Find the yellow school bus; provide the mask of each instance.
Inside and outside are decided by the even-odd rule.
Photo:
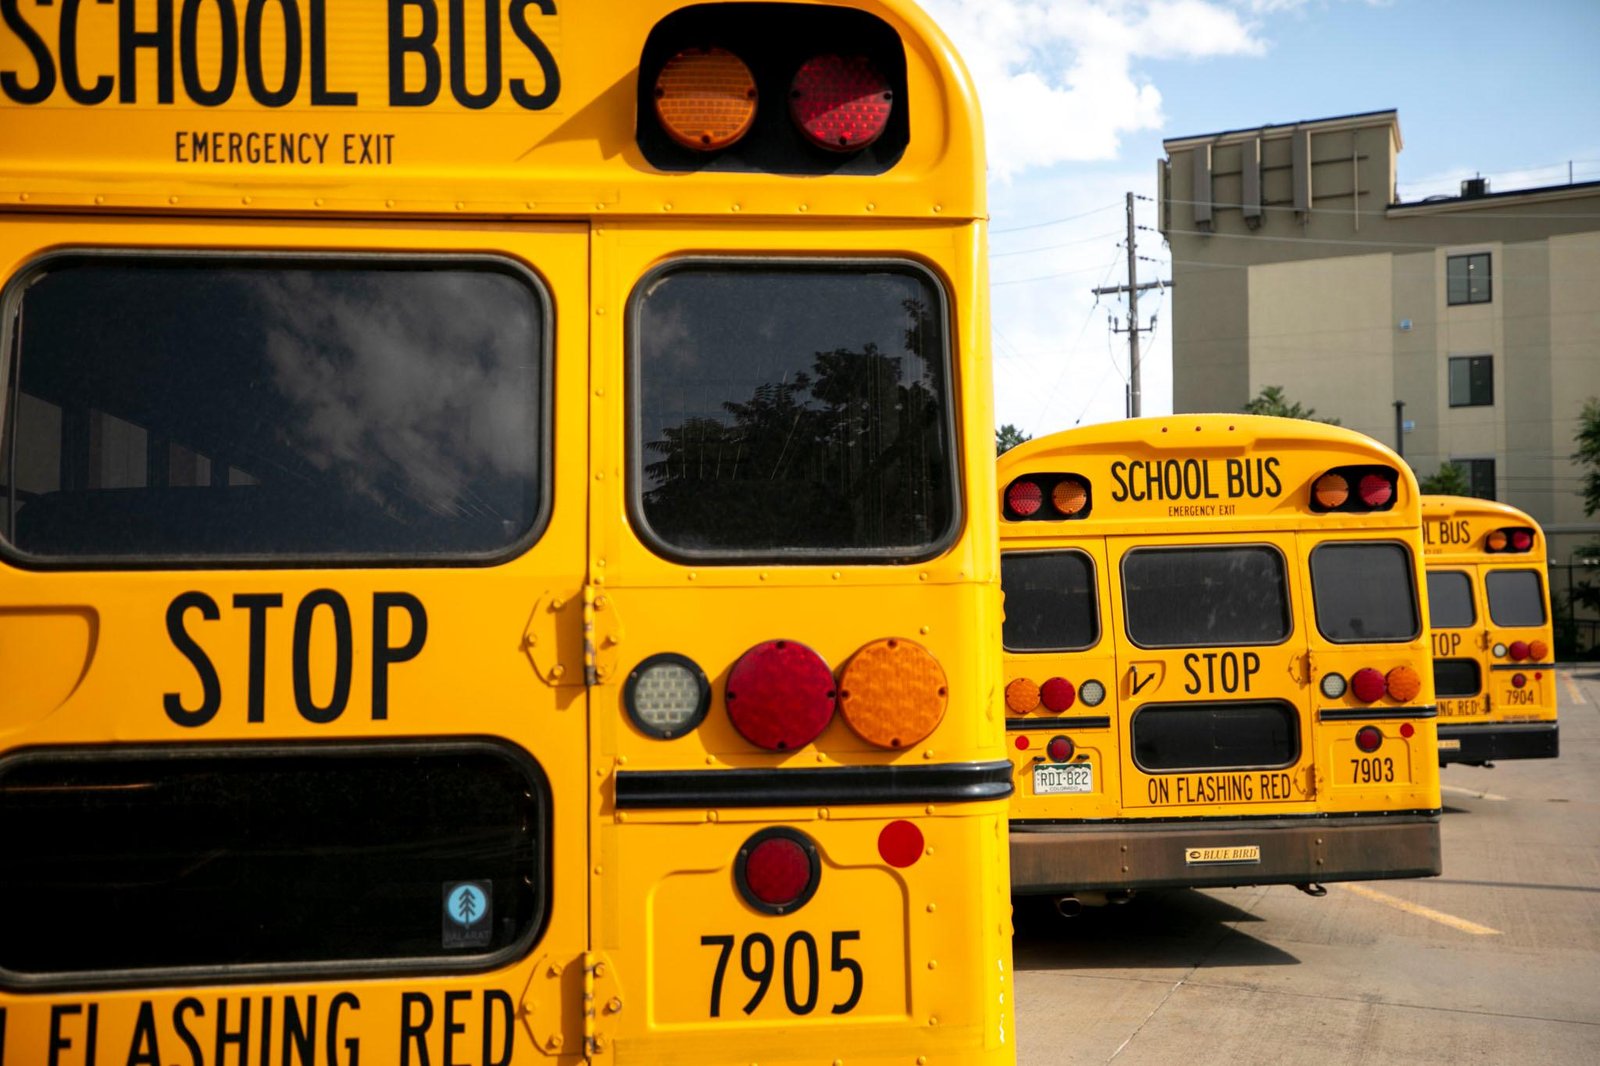
[[[948,39],[905,0],[735,4],[640,0],[5,3],[0,31],[0,483],[0,1058],[9,1063],[492,1066],[588,1062],[1011,1062],[1006,804],[1012,780],[1000,707],[999,595],[985,289],[984,166],[974,92]]]
[[[1362,434],[1313,422],[1242,415],[1188,415],[1141,419],[1056,433],[1005,452],[999,464],[1007,724],[1015,779],[1010,838],[1014,892],[1056,895],[1064,912],[1149,887],[1288,883],[1320,895],[1322,882],[1438,874],[1440,798],[1425,605],[1419,592],[1422,561],[1417,483],[1403,460]]]
[[[1547,545],[1542,529],[1528,514],[1506,504],[1469,497],[1427,495],[1422,498],[1423,532],[1432,641],[1433,673],[1440,714],[1438,726],[1440,762],[1488,766],[1496,759],[1555,758],[1559,752],[1553,630],[1547,582]]]

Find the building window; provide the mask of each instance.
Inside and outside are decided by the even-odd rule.
[[[1449,387],[1449,407],[1492,406],[1494,402],[1493,373],[1493,358],[1487,354],[1476,356],[1452,357],[1448,359]]]
[[[1452,305],[1486,303],[1491,301],[1491,279],[1490,252],[1447,257],[1447,304]]]
[[[1492,500],[1496,499],[1495,490],[1495,459],[1452,459],[1448,461],[1465,470],[1470,485],[1469,496]]]

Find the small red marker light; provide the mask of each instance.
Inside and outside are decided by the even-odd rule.
[[[919,827],[913,823],[905,820],[897,820],[886,825],[880,833],[878,847],[880,855],[886,863],[897,868],[909,867],[919,860],[924,850],[924,836]]]
[[[1414,735],[1416,729],[1411,723],[1407,722],[1400,725],[1399,729],[1400,735],[1404,738],[1408,739]]]
[[[1025,735],[1021,735],[1016,738],[1015,743],[1016,749],[1025,751],[1029,749],[1031,744],[1030,738]]]
[[[1377,727],[1368,725],[1359,729],[1355,737],[1355,743],[1362,752],[1370,753],[1375,751],[1381,746],[1383,738],[1381,731]]]

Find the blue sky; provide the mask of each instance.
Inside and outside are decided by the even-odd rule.
[[[1152,198],[1162,138],[1393,108],[1398,111],[1404,145],[1398,163],[1402,199],[1458,191],[1460,178],[1481,172],[1496,191],[1564,182],[1570,160],[1577,180],[1600,180],[1600,0],[1002,0],[920,0],[953,38],[977,81],[988,133],[997,419],[1036,434],[1123,416],[1127,338],[1109,333],[1107,315],[1125,316],[1121,298],[1095,300],[1088,290],[1125,279],[1123,192]],[[1140,299],[1141,318],[1159,317],[1141,363],[1144,414],[1170,412],[1169,302],[1157,293]],[[1139,231],[1140,280],[1169,277],[1159,233]],[[1139,200],[1138,222],[1154,226],[1154,203]]]

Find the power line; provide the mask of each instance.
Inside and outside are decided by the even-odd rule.
[[[1041,222],[999,229],[990,229],[990,235],[998,235],[1012,233],[1055,225],[1066,222],[1072,221],[1109,210],[1119,206],[1115,201],[1106,205],[1073,215]]]

